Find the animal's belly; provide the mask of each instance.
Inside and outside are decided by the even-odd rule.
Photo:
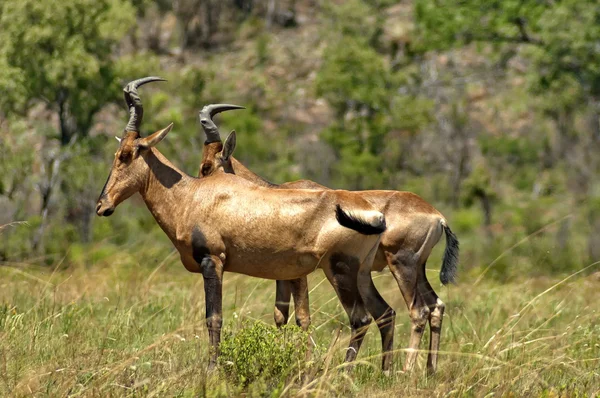
[[[272,252],[231,250],[227,254],[227,258],[224,271],[238,273],[260,278],[278,280],[284,280],[295,279],[306,275],[315,270],[319,264],[318,257],[313,253],[308,252],[304,253],[299,253],[293,250],[282,252]]]

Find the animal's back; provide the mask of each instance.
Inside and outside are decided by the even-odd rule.
[[[218,234],[225,248],[226,262],[226,270],[271,279],[290,279],[306,274],[308,269],[315,269],[321,257],[328,251],[353,251],[363,255],[360,243],[356,246],[359,238],[363,238],[356,231],[340,226],[335,217],[336,204],[340,203],[347,211],[372,210],[372,206],[367,202],[350,194],[346,195],[332,191],[306,190],[275,190],[241,182],[240,178],[229,175],[222,175],[218,184],[210,184],[212,202],[202,201],[202,187],[198,189],[196,210],[188,218],[190,223],[186,229],[199,229],[204,236]],[[281,267],[282,264],[293,264],[295,267]],[[206,177],[204,184],[211,180]]]
[[[373,271],[382,271],[388,264],[387,254],[394,254],[401,250],[411,253],[417,253],[423,258],[427,258],[435,245],[441,237],[443,216],[438,210],[419,196],[413,193],[404,191],[372,190],[368,191],[360,191],[363,198],[369,202],[386,216],[387,228],[382,237],[381,242],[373,266]]]
[[[383,234],[373,266],[373,270],[382,271],[388,264],[386,253],[396,253],[400,250],[405,250],[409,252],[419,252],[423,258],[427,257],[442,235],[441,221],[445,220],[442,214],[433,206],[418,195],[407,191],[379,190],[367,190],[363,191],[356,191],[376,209],[385,215],[387,228]],[[292,188],[297,189],[330,189],[315,182],[308,180],[299,180],[279,185],[278,189]]]

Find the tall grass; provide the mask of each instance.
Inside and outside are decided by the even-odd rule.
[[[0,396],[48,395],[53,396],[230,396],[235,395],[268,396],[380,396],[392,394],[406,396],[483,396],[487,394],[527,396],[596,395],[600,392],[600,321],[598,299],[599,278],[594,263],[587,270],[569,276],[515,280],[505,284],[483,277],[465,275],[458,286],[436,289],[447,305],[438,373],[432,377],[425,377],[426,349],[420,355],[417,368],[411,375],[401,371],[411,323],[394,280],[387,272],[373,275],[379,291],[398,312],[395,337],[395,370],[389,378],[380,373],[380,335],[372,325],[353,370],[344,371],[343,357],[350,336],[346,316],[320,271],[310,277],[313,344],[307,359],[301,344],[295,353],[288,341],[296,343],[306,337],[292,327],[280,332],[271,328],[275,283],[226,273],[224,292],[224,344],[228,347],[219,370],[207,375],[208,341],[204,320],[204,298],[202,277],[186,272],[172,252],[148,267],[131,260],[137,256],[117,251],[98,257],[91,248],[88,258],[95,258],[93,266],[86,266],[84,261],[52,270],[24,264],[0,267]],[[242,351],[263,343],[263,349],[251,351],[258,365],[248,365]],[[429,270],[429,281],[437,281],[437,270]],[[263,366],[258,371],[242,366]],[[427,334],[421,347],[427,347]]]

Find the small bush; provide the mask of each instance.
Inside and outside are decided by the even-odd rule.
[[[481,213],[482,212],[475,208],[465,208],[455,212],[452,218],[452,224],[453,228],[458,232],[463,233],[469,233],[477,230],[483,223],[483,217]]]
[[[234,335],[232,332],[225,333],[221,345],[220,366],[225,377],[237,384],[246,386],[252,383],[259,381],[266,383],[268,387],[275,388],[271,383],[278,382],[280,387],[291,377],[303,371],[305,367],[308,335],[296,326],[285,326],[279,329],[261,322],[244,321],[243,328]]]

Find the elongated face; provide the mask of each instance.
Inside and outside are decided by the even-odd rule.
[[[235,174],[232,162],[232,156],[236,143],[236,135],[235,131],[232,131],[223,144],[217,142],[205,144],[202,162],[200,167],[199,174],[200,178],[219,173],[224,173]]]
[[[102,216],[110,216],[114,211],[117,205],[127,199],[140,190],[150,171],[144,156],[154,146],[160,142],[172,128],[172,124],[165,128],[145,138],[141,138],[137,132],[127,132],[122,139],[116,153],[110,173],[99,197],[96,210],[97,215]]]

